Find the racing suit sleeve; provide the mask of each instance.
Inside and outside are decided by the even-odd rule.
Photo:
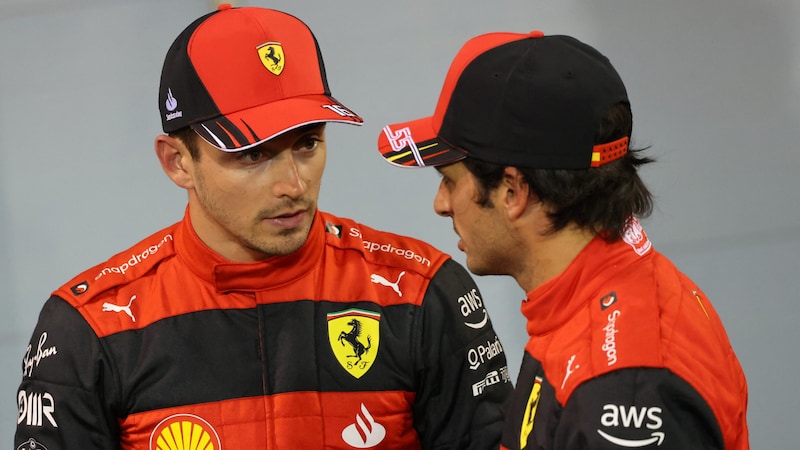
[[[576,388],[564,407],[556,430],[552,448],[610,449],[652,447],[661,450],[680,450],[725,449],[723,437],[714,413],[698,392],[685,381],[667,369],[657,368],[629,368],[617,370],[587,381]]]
[[[421,311],[414,325],[417,342],[411,347],[419,352],[412,356],[416,364],[417,394],[413,408],[415,427],[420,437],[423,449],[489,449],[498,448],[503,425],[505,404],[513,389],[509,376],[505,353],[490,320],[478,288],[464,268],[454,260],[448,260],[433,277],[423,300]]]
[[[78,311],[62,299],[52,296],[43,307],[29,345],[26,350],[22,365],[23,377],[17,393],[19,413],[14,441],[15,449],[120,449],[119,432],[112,404],[117,396],[109,387],[114,385],[112,368],[104,353],[101,341]]]

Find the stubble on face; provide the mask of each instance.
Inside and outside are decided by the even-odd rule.
[[[313,220],[316,203],[309,199],[288,200],[278,205],[261,210],[252,218],[236,215],[218,199],[211,194],[203,174],[198,171],[195,176],[196,187],[195,192],[199,205],[203,210],[206,217],[212,221],[241,247],[246,249],[255,254],[262,255],[262,259],[272,256],[288,255],[300,249],[307,240]],[[307,217],[300,226],[293,228],[280,230],[276,232],[268,229],[265,221],[287,211],[300,210],[308,211]]]

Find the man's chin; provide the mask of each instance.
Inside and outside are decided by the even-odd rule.
[[[267,256],[273,256],[288,255],[300,250],[307,241],[311,227],[311,223],[294,228],[281,230],[278,234],[270,238],[265,239],[253,246],[257,250],[263,253]]]

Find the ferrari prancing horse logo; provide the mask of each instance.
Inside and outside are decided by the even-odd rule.
[[[276,42],[267,42],[257,47],[258,54],[261,62],[265,68],[275,75],[280,75],[284,68],[285,64],[285,57],[281,44]]]
[[[342,311],[327,314],[329,341],[333,352],[340,365],[349,373],[356,378],[362,377],[372,366],[378,351],[380,334],[380,313],[356,309],[349,309]]]

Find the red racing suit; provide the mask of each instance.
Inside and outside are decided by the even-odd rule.
[[[598,237],[590,242],[563,273],[531,291],[522,305],[529,337],[500,448],[555,450],[652,448],[662,450],[724,449],[739,450],[749,449],[746,413],[748,391],[746,381],[719,317],[701,290],[661,254],[655,251],[637,221],[633,221],[623,240],[611,244]]]
[[[306,243],[295,253],[249,264],[228,262],[205,246],[193,231],[187,213],[184,219],[78,276],[54,293],[44,306],[23,361],[23,376],[18,393],[19,416],[14,446],[18,449],[341,449],[364,448],[385,449],[498,448],[505,402],[512,392],[505,357],[478,290],[464,268],[444,254],[421,241],[368,228],[353,221],[318,212]]]

